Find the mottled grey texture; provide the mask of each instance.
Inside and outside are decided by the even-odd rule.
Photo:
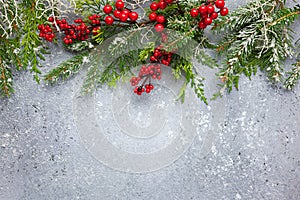
[[[160,199],[206,199],[210,200],[229,199],[261,199],[296,200],[300,199],[300,86],[296,87],[294,91],[287,91],[266,81],[264,76],[260,73],[250,81],[245,78],[241,78],[240,89],[219,100],[225,104],[227,112],[224,127],[216,133],[216,137],[212,144],[211,151],[204,157],[201,151],[201,138],[196,138],[190,148],[179,159],[169,166],[154,172],[138,174],[119,172],[104,165],[93,157],[82,144],[74,120],[73,108],[74,80],[55,86],[37,85],[32,79],[31,74],[23,72],[15,77],[15,94],[9,99],[0,99],[0,200],[81,199]],[[53,54],[47,57],[48,66],[45,71],[71,56],[60,48],[53,47]],[[293,27],[300,32],[300,25],[299,21]]]

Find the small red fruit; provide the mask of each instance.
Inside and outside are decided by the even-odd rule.
[[[220,12],[221,17],[222,16],[226,16],[227,15],[229,11],[227,7],[225,7],[221,9]]]
[[[104,6],[103,10],[105,14],[107,14],[111,13],[113,9],[112,6],[108,5],[107,5],[105,6]]]
[[[162,32],[164,29],[164,25],[160,24],[156,24],[155,27],[156,32]]]
[[[113,17],[109,16],[106,16],[105,21],[106,24],[108,25],[112,25],[114,21]]]
[[[124,2],[120,0],[116,1],[115,5],[118,10],[122,10],[124,7]]]
[[[207,5],[207,13],[210,14],[214,12],[214,6],[212,5]]]
[[[215,6],[220,9],[224,7],[225,5],[225,1],[223,0],[216,0],[215,2]]]
[[[54,18],[53,17],[49,17],[48,20],[50,22],[54,22]]]
[[[208,17],[204,19],[204,22],[206,25],[210,25],[212,22],[212,18]]]
[[[159,23],[164,23],[165,21],[165,19],[163,15],[159,15],[156,17],[156,21]]]
[[[164,10],[167,6],[166,2],[165,1],[161,1],[158,3],[158,7],[162,10]]]
[[[119,18],[119,16],[121,12],[122,11],[116,10],[115,9],[113,13],[114,17]]]
[[[156,11],[159,7],[157,2],[153,2],[152,4],[151,2],[150,8],[152,11]]]
[[[212,19],[216,19],[218,17],[218,13],[217,12],[213,12],[210,16]]]
[[[128,18],[128,13],[127,15],[125,11],[124,13],[125,10],[121,12],[119,16],[120,21],[122,22],[126,22]]]
[[[206,28],[206,24],[202,21],[200,21],[198,25],[199,28],[201,29],[205,29]]]
[[[155,21],[157,16],[158,15],[154,12],[151,12],[148,17],[149,17],[150,21]]]
[[[129,15],[130,20],[132,21],[136,21],[138,18],[138,13],[136,12],[130,12]]]
[[[205,5],[201,5],[198,9],[200,13],[206,13],[207,11],[207,7]]]
[[[195,18],[196,17],[197,17],[199,13],[198,10],[199,9],[193,8],[192,8],[190,12],[190,15]]]

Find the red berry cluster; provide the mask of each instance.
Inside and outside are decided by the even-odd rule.
[[[112,9],[114,8],[110,5],[105,5],[103,9],[104,13],[108,15],[109,16],[106,16],[105,20],[106,24],[110,25],[113,24],[114,20],[117,19],[121,21],[122,22],[126,22],[128,19],[133,22],[137,20],[138,18],[138,14],[137,12],[133,12],[129,10],[124,7],[124,2],[121,0],[117,0],[115,3],[115,10]],[[111,16],[108,14],[110,14],[113,13],[114,18]]]
[[[40,32],[39,35],[39,37],[46,39],[47,41],[52,42],[55,37],[55,33],[54,35],[52,28],[48,25],[46,25],[40,24],[39,26],[38,24],[38,28]]]
[[[154,89],[154,87],[151,83],[151,79],[155,79],[160,80],[162,75],[161,66],[159,65],[150,65],[148,66],[142,66],[140,70],[139,75],[138,77],[132,77],[130,81],[132,86],[136,86],[134,90],[134,93],[138,94],[136,95],[140,95],[144,92],[149,93]],[[139,86],[137,86],[141,80],[142,80],[144,79],[143,83]],[[144,84],[148,81],[149,79],[149,84]]]
[[[205,29],[207,26],[212,24],[213,20],[217,18],[218,17],[218,13],[220,13],[221,16],[226,16],[228,13],[228,9],[229,8],[225,7],[225,1],[223,0],[215,0],[214,2],[212,1],[208,1],[207,3],[200,6],[198,7],[200,8],[193,8],[190,10],[190,14],[193,18],[197,18],[199,15],[201,19],[198,25],[200,29]],[[215,11],[215,7],[219,9],[219,11],[217,12]]]
[[[101,19],[100,21],[101,15],[95,14],[88,17],[88,20],[85,21],[81,18],[75,19],[74,22],[76,24],[70,24],[64,19],[59,20],[59,19],[52,17],[48,17],[48,23],[52,24],[52,29],[50,25],[44,24],[39,24],[38,28],[40,32],[39,37],[43,38],[50,42],[52,42],[55,37],[55,33],[53,32],[58,32],[57,25],[61,31],[65,34],[63,40],[65,44],[70,44],[76,40],[81,41],[89,39],[89,34],[97,35],[101,25]],[[124,7],[124,2],[121,0],[117,0],[115,3],[115,10],[113,11],[113,8],[111,5],[105,5],[103,8],[103,12],[107,15],[104,20],[106,25],[112,25],[116,19],[122,22],[127,22],[128,18],[131,22],[135,22],[138,18],[138,13],[130,11]],[[113,16],[108,15],[113,13]]]
[[[171,62],[173,53],[172,52],[168,52],[161,49],[161,46],[158,46],[158,47],[154,49],[153,55],[150,56],[150,61],[153,62],[159,63],[169,66]]]
[[[152,2],[150,6],[150,9],[153,11],[149,14],[148,18],[149,16],[150,21],[155,21],[157,22],[154,28],[157,32],[161,32],[163,31],[165,26],[164,25],[165,21],[166,21],[164,16],[162,15],[157,15],[155,11],[160,10],[158,9],[164,10],[168,5],[173,3],[173,0],[161,0],[158,2]]]

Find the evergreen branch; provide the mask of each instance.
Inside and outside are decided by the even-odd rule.
[[[294,17],[298,16],[300,13],[300,11],[294,11],[296,12],[292,12],[285,15],[274,21],[269,23],[269,24],[266,25],[269,27],[274,26],[280,22],[283,21],[285,21],[287,18]]]
[[[53,84],[60,80],[64,80],[63,81],[73,76],[73,75],[78,73],[82,68],[83,64],[89,62],[88,58],[89,52],[87,51],[83,51],[85,52],[80,53],[65,61],[60,64],[55,68],[50,71],[45,75],[44,76],[44,81]]]
[[[293,89],[299,80],[300,78],[300,60],[297,61],[297,62],[292,65],[294,66],[293,69],[287,74],[289,74],[288,78],[285,81],[284,86],[288,89]]]
[[[0,57],[0,89],[0,94],[4,95],[5,96],[9,97],[12,92],[13,92],[12,75],[11,70],[8,65],[4,62],[3,63],[3,59]]]
[[[289,56],[293,56],[292,36],[288,33],[292,31],[287,28],[297,19],[297,17],[300,13],[299,7],[289,8],[284,7],[281,1],[276,1],[256,0],[237,10],[227,17],[220,20],[218,29],[224,28],[231,31],[222,39],[217,48],[218,52],[226,55],[226,60],[223,67],[218,74],[221,80],[224,84],[223,88],[227,88],[229,92],[231,91],[233,86],[237,89],[240,75],[243,74],[250,78],[252,74],[256,73],[257,67],[266,72],[271,81],[280,81],[285,69],[282,66],[284,60]],[[229,25],[221,24],[226,21],[230,21]]]

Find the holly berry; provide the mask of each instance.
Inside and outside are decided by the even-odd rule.
[[[198,10],[200,14],[203,13],[207,13],[207,7],[205,5],[201,5],[198,9]]]
[[[220,11],[220,15],[222,16],[226,16],[227,15],[229,11],[227,7],[223,7]]]
[[[212,18],[208,17],[204,19],[204,22],[206,25],[210,25],[212,22]]]
[[[216,12],[214,12],[209,16],[213,19],[217,19],[218,15],[218,13]]]
[[[225,5],[225,1],[223,0],[216,0],[215,2],[215,6],[220,9],[222,9]]]
[[[190,15],[195,18],[196,17],[197,17],[199,13],[198,10],[199,9],[193,8],[192,8],[190,12]]]
[[[124,2],[120,0],[117,0],[115,4],[115,6],[118,10],[122,10],[124,7]]]
[[[164,25],[162,24],[156,24],[154,28],[155,28],[156,32],[160,32],[159,33],[163,31],[164,29]]]
[[[50,22],[54,22],[54,18],[53,17],[49,17],[48,20]]]
[[[156,20],[157,22],[162,24],[163,22],[164,24],[165,20],[164,16],[160,15],[159,14],[156,18]]]
[[[199,28],[201,29],[205,29],[207,25],[202,21],[200,21],[198,25]]]
[[[136,21],[138,18],[138,13],[136,12],[130,12],[129,15],[128,15],[131,21]]]
[[[155,21],[157,16],[158,15],[154,12],[151,12],[148,17],[149,17],[150,21]]]
[[[210,14],[214,12],[214,6],[212,5],[208,5],[206,7],[207,9],[207,13]]]
[[[110,14],[111,13],[113,9],[111,5],[105,5],[103,8],[104,13],[106,14]]]
[[[106,16],[105,21],[106,24],[108,25],[112,25],[114,21],[113,17],[109,16]]]
[[[126,11],[124,10],[122,11],[121,12],[119,16],[120,21],[122,22],[126,22],[128,18],[128,15]],[[125,11],[125,12],[124,13],[124,11]]]
[[[154,3],[151,3],[150,8],[152,11],[156,11],[159,7],[157,3],[156,2],[152,2]]]
[[[162,10],[164,10],[167,6],[166,2],[162,0],[158,3],[158,7]]]
[[[114,17],[119,18],[121,11],[117,10],[113,10],[115,11],[113,13]]]

